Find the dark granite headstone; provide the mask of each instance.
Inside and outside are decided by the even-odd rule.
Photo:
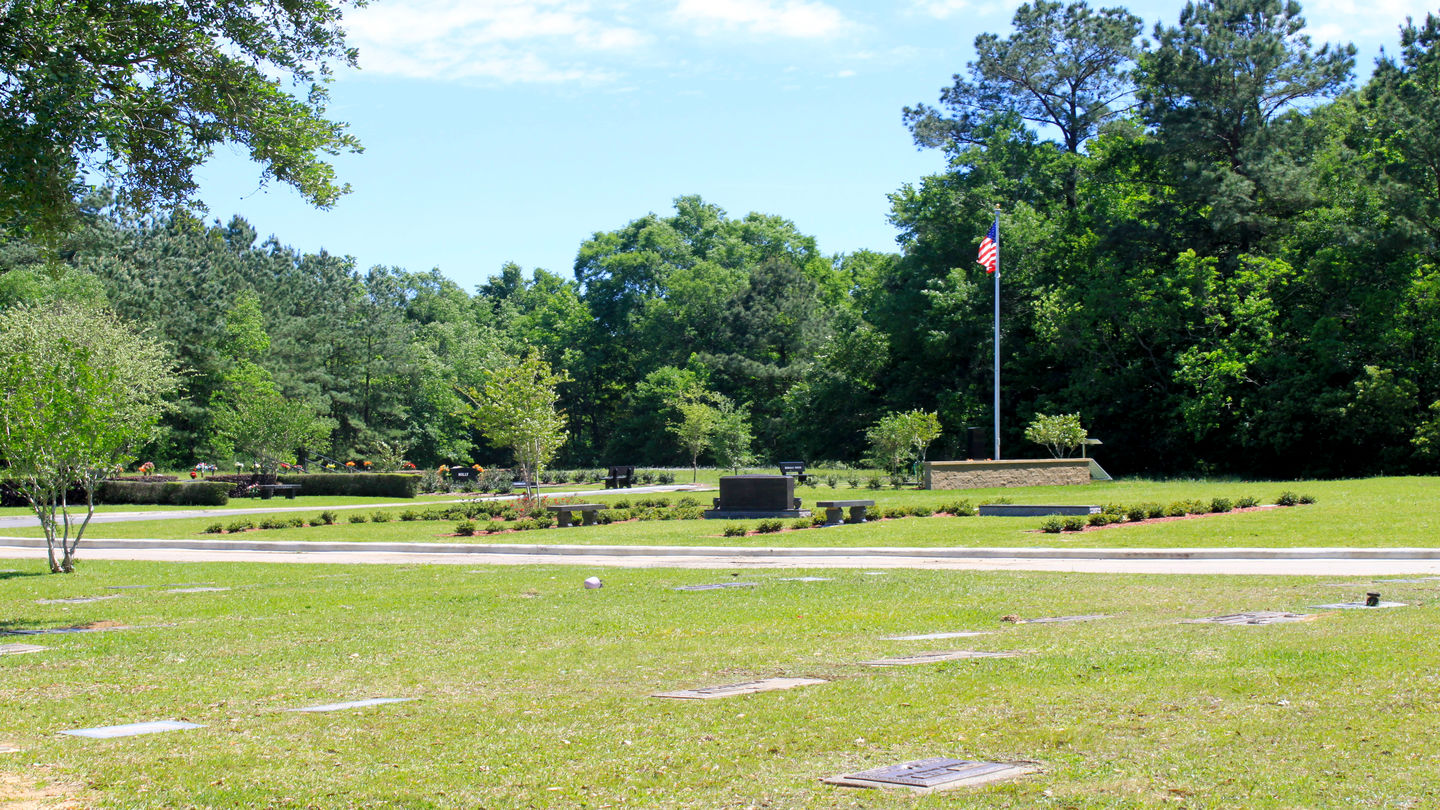
[[[715,508],[704,513],[706,518],[806,517],[811,513],[807,510],[801,510],[799,500],[794,497],[795,480],[792,476],[763,474],[723,476],[719,479],[720,496],[716,501]]]

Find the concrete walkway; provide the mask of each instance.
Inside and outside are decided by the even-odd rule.
[[[159,511],[121,512],[97,511],[91,520],[91,524],[103,523],[195,518],[221,518],[246,515],[390,508],[461,504],[465,503],[512,500],[520,498],[520,494],[483,495],[467,498],[455,498],[443,500],[408,500],[399,502],[324,506],[309,506],[279,505],[292,502],[284,499],[255,502],[274,505],[240,508],[212,508]],[[706,487],[687,484],[639,487],[622,490],[611,490],[610,493],[645,494],[701,491]],[[0,529],[15,528],[39,528],[39,520],[32,515],[18,516],[0,516]],[[542,497],[573,497],[593,495],[606,490],[541,492]],[[83,519],[83,508],[79,517]]]
[[[242,561],[279,563],[525,565],[544,564],[589,567],[650,567],[727,569],[828,568],[1064,571],[1094,573],[1356,576],[1440,575],[1440,549],[1424,548],[1264,548],[1114,549],[985,548],[762,548],[421,543],[272,542],[252,540],[132,540],[85,539],[78,553],[82,559],[143,560],[174,562]],[[0,558],[45,558],[44,539],[0,537]]]

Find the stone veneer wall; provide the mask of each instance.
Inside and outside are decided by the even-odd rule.
[[[925,463],[925,489],[965,489],[995,487],[1070,485],[1089,484],[1091,477],[1088,458],[1075,459],[1040,459],[985,461],[943,461]]]

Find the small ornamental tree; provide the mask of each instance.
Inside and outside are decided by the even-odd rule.
[[[529,492],[535,491],[542,468],[552,459],[567,437],[565,413],[558,409],[558,385],[568,378],[555,372],[533,351],[518,362],[491,372],[481,388],[460,389],[469,402],[459,414],[482,433],[491,444],[512,450]]]
[[[711,446],[718,423],[719,412],[715,406],[696,398],[685,398],[672,404],[679,416],[679,420],[669,423],[668,429],[690,455],[692,463],[692,482],[698,480],[698,456]]]
[[[1026,429],[1025,436],[1028,440],[1045,446],[1051,453],[1054,458],[1067,458],[1072,456],[1073,451],[1081,446],[1087,437],[1087,431],[1081,426],[1079,413],[1063,414],[1052,416],[1040,413]]]
[[[309,403],[284,396],[265,372],[257,366],[249,365],[247,370],[255,373],[234,375],[227,388],[215,401],[212,416],[219,452],[230,451],[241,456],[255,459],[263,482],[273,483],[281,463],[294,464],[300,449],[313,447],[326,440],[334,426],[333,421],[319,417]]]
[[[46,539],[51,572],[73,572],[75,551],[94,512],[94,492],[102,480],[135,460],[135,450],[153,436],[156,423],[168,408],[167,397],[179,384],[166,348],[131,332],[114,314],[92,305],[56,302],[37,307],[21,306],[0,313],[0,464],[0,477],[26,500],[40,521]],[[84,492],[85,516],[76,526],[67,495],[74,486]]]
[[[718,466],[737,473],[741,467],[750,466],[756,461],[752,448],[754,438],[748,406],[734,404],[731,400],[717,395],[716,419],[711,441],[711,452]]]
[[[867,430],[866,437],[870,443],[874,460],[892,472],[898,472],[909,457],[923,462],[928,447],[942,432],[937,414],[918,410],[908,412],[889,414]]]

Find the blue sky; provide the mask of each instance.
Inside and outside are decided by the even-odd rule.
[[[336,159],[337,171],[354,190],[329,211],[313,210],[285,186],[259,187],[259,171],[238,151],[222,151],[198,174],[213,219],[241,214],[260,231],[300,250],[352,255],[360,269],[387,264],[421,272],[434,267],[469,290],[510,261],[568,276],[581,241],[652,212],[667,214],[675,197],[695,193],[737,217],[753,211],[787,217],[829,253],[895,249],[887,193],[944,167],[938,151],[917,151],[900,119],[903,106],[936,102],[940,89],[969,62],[976,34],[1007,33],[1016,2],[921,0],[871,3],[827,0],[374,0],[345,14],[351,44],[359,48],[361,69],[341,71],[331,88],[330,117],[348,122],[366,151]],[[1367,74],[1380,47],[1394,51],[1403,19],[1437,8],[1417,0],[1318,0],[1304,5],[1312,40],[1357,44],[1357,74]],[[1152,29],[1157,21],[1174,25],[1183,2],[1151,0],[1125,5]]]

